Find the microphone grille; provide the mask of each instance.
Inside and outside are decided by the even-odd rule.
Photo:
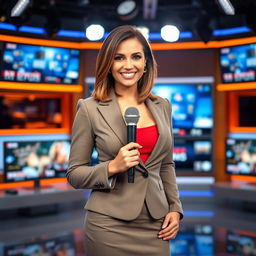
[[[130,107],[126,109],[124,117],[127,124],[131,124],[136,125],[138,122],[140,116],[139,113],[138,109],[134,107]]]

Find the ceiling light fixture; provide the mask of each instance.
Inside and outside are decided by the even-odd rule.
[[[137,26],[137,28],[143,35],[146,39],[149,39],[149,28],[144,26]]]
[[[180,31],[179,30],[176,26],[170,25],[166,25],[161,28],[161,35],[162,39],[168,42],[174,42],[178,40],[179,38]]]
[[[86,29],[86,37],[91,41],[97,41],[103,38],[105,30],[104,30],[103,26],[102,26],[98,24],[93,24],[89,26]]]
[[[26,9],[30,2],[30,0],[19,0],[13,8],[12,7],[11,13],[11,17],[16,17],[20,16],[22,12]]]
[[[122,2],[117,6],[117,13],[120,19],[125,21],[133,19],[138,13],[138,8],[136,2],[132,0],[126,0]]]
[[[220,5],[225,13],[225,14],[230,15],[235,15],[235,10],[233,6],[229,0],[218,0],[219,5]]]

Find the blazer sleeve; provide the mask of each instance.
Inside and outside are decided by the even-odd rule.
[[[180,219],[184,218],[183,217],[183,211],[181,203],[179,197],[178,187],[176,182],[175,165],[173,159],[173,139],[172,126],[171,107],[170,103],[167,99],[166,102],[166,111],[169,117],[169,121],[170,125],[172,140],[172,145],[169,152],[165,158],[162,161],[160,173],[165,192],[169,205],[169,211],[171,212],[175,211],[180,213]]]
[[[72,139],[68,170],[66,174],[68,182],[75,188],[84,189],[113,189],[115,181],[109,183],[108,174],[108,167],[109,161],[103,162],[98,164],[94,166],[90,166],[91,159],[91,155],[94,147],[95,141],[95,137],[92,124],[85,100],[81,99],[78,102],[78,109],[74,121],[72,129]]]

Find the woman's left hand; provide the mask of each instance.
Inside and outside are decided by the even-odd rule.
[[[176,212],[169,212],[165,217],[162,227],[161,231],[158,234],[158,238],[160,238],[164,240],[168,240],[173,239],[175,238],[179,229],[180,215],[180,213]]]

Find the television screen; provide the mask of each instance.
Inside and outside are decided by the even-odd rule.
[[[70,149],[70,140],[59,140],[57,141],[14,141],[4,142],[4,174],[6,182],[12,182],[30,180],[34,180],[44,178],[65,177],[66,171],[68,165],[68,161]]]
[[[246,256],[246,255],[251,256],[256,255],[256,237],[250,236],[251,235],[240,234],[236,232],[230,231],[227,232],[226,247],[226,252],[227,252],[233,255]]]
[[[230,174],[251,175],[252,175],[256,176],[256,139],[233,139],[229,138],[226,142],[226,171]]]
[[[59,237],[54,238],[45,240],[41,239],[37,239],[33,242],[24,243],[20,244],[10,245],[4,247],[4,255],[7,256],[29,256],[34,255],[32,256],[47,255],[57,255],[74,256],[76,255],[75,244],[74,235],[72,234],[66,234],[68,235],[63,235]]]
[[[256,109],[256,96],[249,95],[251,96],[240,96],[238,102],[238,109],[239,119],[238,126],[241,127],[256,127],[256,115],[252,115],[251,111],[252,109]]]
[[[192,227],[181,228],[177,236],[174,240],[171,240],[170,244],[172,255],[173,256],[189,255],[190,256],[214,256],[214,247],[213,230],[212,226],[208,225],[194,225],[196,226]]]
[[[256,81],[256,44],[251,44],[220,48],[220,59],[221,71],[222,79],[223,83],[231,83]]]
[[[177,172],[181,171],[206,172],[212,172],[212,144],[210,140],[190,140],[179,138],[175,138],[174,142],[173,155],[173,159],[175,163],[176,169]]]
[[[211,85],[205,84],[155,84],[153,88],[153,93],[164,98],[166,98],[171,102],[172,106],[173,130],[174,135],[184,136],[188,135],[191,136],[195,136],[210,135],[213,125],[213,115],[212,92]]]
[[[79,50],[35,45],[20,44],[14,43],[6,43],[2,58],[1,79],[7,81],[23,82],[44,83],[69,84],[77,84],[79,75]]]
[[[55,128],[61,128],[63,120],[63,115],[65,115],[61,113],[62,102],[60,97],[49,97],[43,98],[39,95],[24,94],[24,95],[12,93],[8,95],[0,95],[0,129],[25,129],[23,128],[32,129]]]

